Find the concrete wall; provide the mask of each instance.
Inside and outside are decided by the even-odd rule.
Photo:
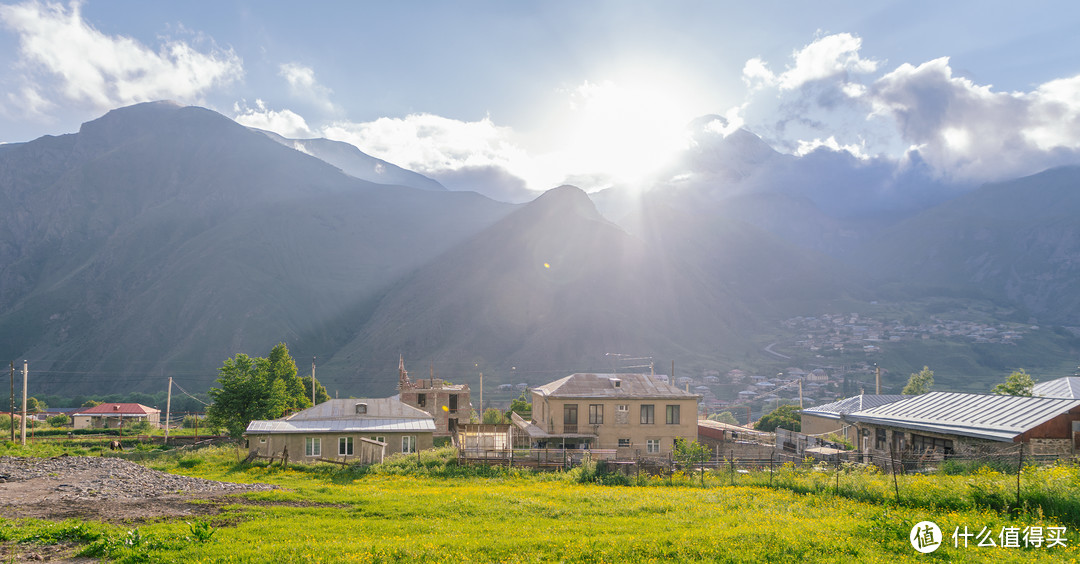
[[[667,456],[674,446],[675,437],[693,441],[698,439],[697,426],[698,401],[694,399],[622,399],[552,398],[533,393],[533,416],[535,424],[550,433],[557,434],[572,432],[580,434],[594,434],[597,438],[589,444],[592,448],[607,449],[618,449],[620,456]],[[568,405],[577,405],[577,429],[568,429],[564,424],[564,408]],[[590,405],[603,406],[603,424],[589,424]],[[675,424],[665,423],[668,405],[679,406],[679,422]],[[653,423],[641,424],[641,408],[645,405],[653,405]],[[648,453],[649,440],[659,441],[659,452]],[[619,439],[627,439],[630,447],[619,447]],[[621,411],[618,406],[626,406]]]
[[[345,461],[349,461],[361,456],[361,438],[377,440],[381,438],[386,443],[385,452],[386,456],[402,452],[402,438],[406,436],[415,437],[419,450],[431,449],[433,445],[433,437],[431,432],[421,433],[363,433],[253,434],[247,435],[249,452],[264,456],[279,456],[287,446],[290,461],[301,462],[309,461],[314,462],[318,457]],[[353,437],[354,453],[351,457],[339,454],[339,437]],[[309,437],[321,439],[321,451],[319,455],[308,456],[306,452],[306,440]]]

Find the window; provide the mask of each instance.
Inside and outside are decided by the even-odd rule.
[[[456,413],[458,408],[458,398],[457,394],[450,394],[448,400],[448,408],[451,413]]]
[[[386,440],[384,436],[374,436],[369,438],[371,438],[371,439],[379,442],[386,443]]]
[[[616,406],[616,411],[619,412],[628,412],[629,410],[629,405],[627,404],[620,404]]]
[[[353,446],[353,437],[339,437],[339,450],[338,454],[341,456],[352,456],[354,451]]]
[[[367,403],[356,403],[355,406],[355,411],[357,415],[363,415],[367,414]]]
[[[953,441],[946,439],[912,434],[912,447],[915,452],[921,452],[934,451],[949,456],[953,454]]]
[[[626,448],[631,447],[631,440],[628,438],[622,438],[618,439],[618,447],[621,448]]]
[[[646,452],[652,454],[658,454],[660,451],[660,439],[649,439],[645,442],[647,447]]]
[[[589,424],[594,425],[601,425],[604,421],[603,404],[589,404]]]
[[[417,396],[417,405],[420,407],[426,407],[426,394],[424,393],[418,393]]]
[[[305,437],[305,455],[311,457],[321,456],[321,438],[313,437]]]
[[[666,405],[666,424],[680,424],[680,405]]]
[[[402,436],[402,446],[401,453],[409,453],[416,452],[416,436]]]
[[[578,404],[574,403],[571,403],[563,406],[563,428],[569,425],[578,426]]]
[[[654,414],[654,405],[648,404],[650,405],[642,405],[640,411],[640,422],[644,425],[648,424],[650,425],[655,423]]]
[[[261,437],[259,441],[262,444],[266,443],[266,439],[265,437]]]
[[[886,430],[880,428],[876,429],[875,440],[875,450],[885,450],[887,447],[887,439]]]

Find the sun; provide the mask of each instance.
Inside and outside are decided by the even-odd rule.
[[[570,107],[572,119],[567,132],[567,149],[572,154],[575,167],[604,175],[619,183],[632,184],[643,182],[687,147],[689,142],[687,123],[702,113],[701,105],[694,102],[695,93],[684,88],[681,83],[667,79],[636,78],[583,83],[571,94]]]

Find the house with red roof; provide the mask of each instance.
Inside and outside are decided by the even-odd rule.
[[[83,408],[71,413],[75,429],[90,428],[118,428],[123,424],[128,424],[145,421],[158,428],[160,422],[160,410],[137,403],[104,403],[93,407]]]

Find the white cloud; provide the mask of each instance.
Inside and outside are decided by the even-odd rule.
[[[286,79],[289,85],[291,94],[299,98],[311,102],[325,112],[338,113],[339,109],[331,100],[332,90],[319,83],[315,78],[315,74],[312,68],[296,63],[286,63],[279,66],[279,75]]]
[[[83,20],[78,1],[66,8],[61,4],[32,1],[16,5],[0,5],[0,21],[19,35],[23,87],[20,99],[27,110],[42,109],[61,101],[88,105],[95,109],[109,109],[138,102],[161,99],[172,99],[188,102],[199,101],[202,95],[212,88],[229,83],[242,75],[242,62],[234,52],[212,47],[205,54],[182,40],[167,40],[155,51],[130,37],[105,35]]]
[[[840,33],[821,37],[792,54],[793,62],[786,71],[778,75],[769,70],[767,63],[759,58],[751,58],[743,67],[743,81],[753,88],[759,88],[765,86],[778,86],[782,90],[793,90],[813,81],[852,74],[864,74],[874,72],[878,65],[877,61],[860,58],[861,38],[845,33]]]
[[[269,109],[262,99],[256,99],[254,108],[248,107],[245,102],[236,103],[233,108],[235,116],[234,120],[243,125],[273,132],[288,138],[309,138],[317,136],[308,125],[303,117],[288,109],[278,111]]]
[[[1080,144],[1080,76],[1048,82],[1029,92],[996,92],[988,85],[979,85],[966,78],[954,76],[948,58],[940,58],[918,65],[904,64],[874,82],[870,95],[877,113],[893,117],[904,140],[919,147],[920,153],[936,170],[951,178],[980,181],[1032,173],[1056,165],[1075,161]]]
[[[804,156],[817,150],[823,148],[837,152],[844,151],[861,160],[866,160],[870,157],[864,153],[862,145],[851,144],[841,145],[833,135],[825,139],[816,138],[811,141],[800,140],[798,143],[798,149],[794,152],[798,156]]]

